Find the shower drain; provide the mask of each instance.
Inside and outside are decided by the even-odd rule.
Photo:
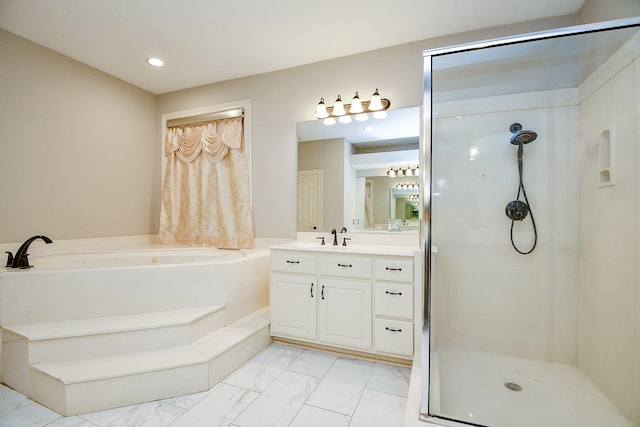
[[[522,390],[522,387],[516,383],[508,382],[503,385],[506,387],[506,388],[512,391],[516,391],[517,392]]]

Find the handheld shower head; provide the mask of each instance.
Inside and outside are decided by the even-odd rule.
[[[510,131],[513,135],[510,140],[511,144],[516,145],[523,144],[527,144],[533,141],[537,138],[537,133],[533,131],[529,130],[522,130],[522,126],[518,123],[513,123],[510,127]]]

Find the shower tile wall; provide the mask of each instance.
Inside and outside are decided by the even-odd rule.
[[[578,231],[578,154],[576,89],[555,90],[434,104],[434,150],[433,222],[439,225],[433,229],[433,243],[439,246],[435,258],[435,338],[437,346],[449,346],[541,360],[575,363],[577,335]],[[524,147],[524,180],[538,229],[538,246],[531,255],[520,255],[512,248],[509,238],[510,221],[504,213],[507,202],[515,200],[518,187],[517,147],[510,144],[509,126],[515,122],[538,133],[538,139]],[[524,247],[528,247],[532,234],[528,219],[516,225],[516,240]]]
[[[637,101],[640,97],[640,35],[631,40],[581,85],[580,113],[581,119],[581,182],[580,201],[581,223],[580,231],[581,243],[580,263],[581,277],[579,289],[578,364],[625,416],[640,427],[640,279],[638,270],[640,255],[638,248],[640,233],[639,213],[640,193],[640,150],[636,147],[640,137],[640,114]],[[599,137],[607,129],[613,136],[613,186],[599,186],[600,171]]]

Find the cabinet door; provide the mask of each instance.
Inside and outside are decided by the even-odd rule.
[[[278,335],[315,340],[316,336],[316,302],[318,295],[316,276],[312,276],[277,274],[272,274],[270,290],[271,330],[272,335]]]
[[[319,291],[318,340],[324,343],[366,350],[371,350],[371,331],[372,327],[371,310],[371,281],[330,280],[321,278]]]

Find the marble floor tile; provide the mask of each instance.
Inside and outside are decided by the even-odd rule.
[[[0,427],[42,427],[61,417],[60,415],[53,411],[33,401],[29,401],[17,410],[0,417]]]
[[[214,388],[209,394],[184,415],[174,422],[170,427],[222,426],[227,426],[245,410],[257,397],[259,393],[223,383]]]
[[[346,415],[307,405],[305,404],[288,427],[347,427],[351,418]]]
[[[80,415],[80,417],[100,427],[105,427],[126,414],[131,411],[135,410],[139,405],[130,405],[128,406],[122,407],[105,410],[92,413],[84,414]]]
[[[28,398],[20,393],[4,385],[0,385],[0,417],[19,409],[30,402]]]
[[[289,371],[322,378],[326,374],[337,358],[337,355],[325,352],[312,350],[307,349],[303,351],[293,363],[291,363],[287,369]]]
[[[136,427],[142,425],[152,427],[164,427],[169,425],[186,412],[186,410],[158,401],[140,404],[124,415],[108,425],[108,427]]]
[[[406,398],[390,394],[365,389],[353,416],[349,427],[402,427],[404,422],[405,409],[406,405]]]
[[[296,347],[279,345],[271,345],[266,349],[224,381],[225,383],[233,385],[257,392],[263,392],[275,379],[282,372],[299,356],[302,350]]]
[[[410,377],[411,373],[411,369],[407,367],[398,366],[377,362],[372,371],[366,386],[367,389],[377,391],[393,394],[404,397],[408,395]]]
[[[62,417],[56,420],[51,423],[46,425],[46,427],[97,427],[97,425],[86,420],[78,416],[73,416],[69,417]]]
[[[70,417],[63,417],[7,387],[0,385],[0,427],[259,427],[276,426],[289,427],[354,427],[371,426],[400,427],[404,416],[405,398],[410,370],[406,368],[343,356],[331,353],[277,343],[270,346],[224,381],[209,391]]]
[[[190,409],[207,396],[213,389],[206,391],[167,399],[163,399],[162,402],[173,405],[186,410]]]
[[[320,381],[318,378],[286,371],[284,371],[238,418],[233,421],[233,425],[240,427],[283,427],[288,426]]]
[[[327,373],[321,383],[309,399],[308,404],[321,408],[351,416],[357,405],[366,383],[373,368],[373,363],[357,360],[338,358]]]

